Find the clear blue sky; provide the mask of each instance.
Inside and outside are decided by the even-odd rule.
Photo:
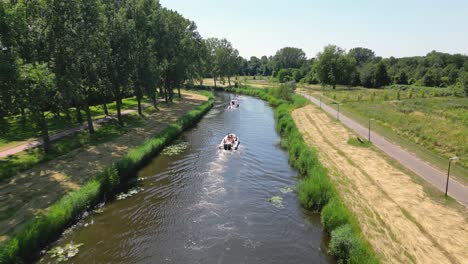
[[[279,49],[286,46],[303,48],[308,57],[314,57],[326,44],[335,44],[347,50],[359,46],[370,48],[379,56],[387,57],[392,56],[398,57],[424,55],[433,50],[451,53],[468,54],[468,0],[321,0],[283,0],[160,0],[163,6],[177,11],[189,19],[195,21],[201,34],[205,38],[211,37],[226,38],[237,48],[243,57],[273,55]]]

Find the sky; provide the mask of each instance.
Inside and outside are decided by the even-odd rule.
[[[163,6],[177,11],[187,18],[197,23],[199,33],[205,38],[212,37],[228,39],[243,57],[273,55],[281,48],[286,46],[302,48],[309,58],[313,57],[330,43],[348,50],[354,47],[364,47],[372,49],[377,56],[390,57],[422,56],[433,50],[450,53],[468,54],[468,0],[321,0],[229,0],[160,0]]]

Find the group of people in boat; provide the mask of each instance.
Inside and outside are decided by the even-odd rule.
[[[228,133],[226,137],[224,138],[223,143],[227,144],[226,143],[232,144],[238,140],[237,136],[232,134]]]

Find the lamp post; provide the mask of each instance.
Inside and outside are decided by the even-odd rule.
[[[372,118],[370,120],[369,118],[368,129],[368,141],[371,142],[371,121],[375,120]]]
[[[457,156],[456,156],[449,158],[448,168],[447,177],[446,188],[445,192],[445,196],[447,196],[448,190],[449,177],[450,175],[451,162],[454,161],[454,162],[459,159]]]
[[[320,97],[320,108],[322,108],[322,95],[320,95],[319,99]]]

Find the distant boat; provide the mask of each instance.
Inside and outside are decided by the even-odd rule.
[[[229,134],[225,136],[219,145],[220,150],[221,149],[228,150],[237,150],[240,143],[240,141],[239,137],[234,134],[230,133]]]

